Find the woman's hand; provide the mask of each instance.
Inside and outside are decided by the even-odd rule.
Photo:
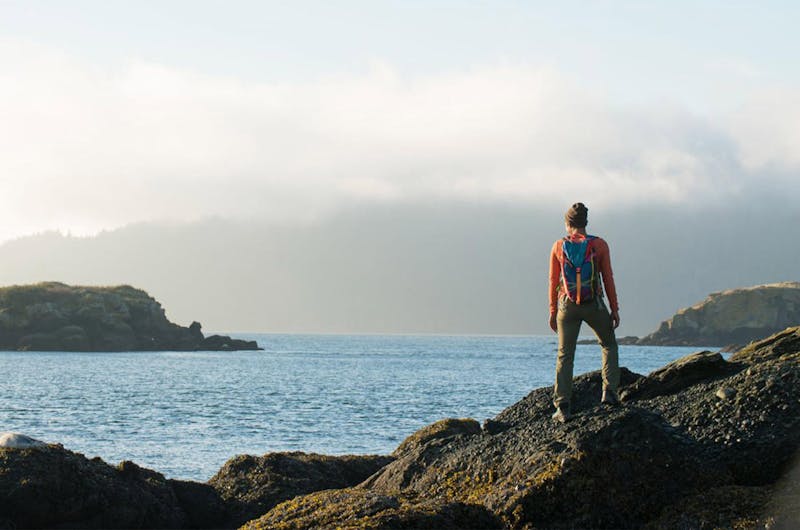
[[[558,332],[557,321],[557,317],[556,313],[554,313],[550,315],[549,321],[549,325],[552,330],[557,333]]]
[[[619,326],[620,322],[620,318],[619,313],[618,311],[612,311],[611,314],[611,319],[613,328],[615,329]]]

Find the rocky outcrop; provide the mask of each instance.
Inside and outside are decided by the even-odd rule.
[[[359,484],[394,459],[386,456],[331,456],[298,452],[284,453],[270,453],[263,456],[240,455],[229,460],[209,482],[227,504],[230,515],[230,526],[238,526],[265,513],[278,504],[296,496],[322,490],[345,488]]]
[[[659,396],[674,394],[702,381],[706,381],[726,376],[739,370],[739,365],[725,361],[719,352],[702,351],[687,356],[672,362],[661,368],[625,387],[621,394],[622,401],[649,399]]]
[[[272,453],[260,457],[241,455],[229,460],[208,483],[166,479],[160,474],[126,460],[114,467],[97,458],[90,459],[55,444],[47,444],[16,433],[11,444],[0,448],[0,528],[234,528],[265,513],[281,502],[310,492],[355,486],[394,459],[387,456],[330,456],[300,453]]]
[[[671,318],[663,322],[656,331],[636,341],[635,344],[648,345],[716,346],[742,345],[768,336],[786,328],[800,324],[800,282],[784,282],[713,293],[700,303],[680,310]]]
[[[797,457],[800,446],[800,327],[790,329],[740,350],[727,362],[717,353],[700,352],[674,362],[645,377],[622,369],[621,407],[599,405],[602,383],[598,371],[575,378],[572,419],[564,424],[552,421],[552,387],[537,389],[483,425],[466,418],[439,421],[409,436],[390,457],[334,457],[297,452],[234,457],[206,484],[170,480],[127,461],[115,467],[53,446],[0,450],[0,527],[53,527],[224,528],[244,522],[249,529],[366,528],[502,528],[516,530],[539,528],[799,528],[800,522],[800,466]]]
[[[535,528],[629,528],[796,527],[800,522],[797,476],[786,474],[800,445],[800,328],[792,329],[740,351],[730,362],[711,352],[701,352],[680,360],[645,377],[623,370],[623,407],[599,406],[602,383],[598,372],[576,378],[572,420],[563,425],[550,420],[552,388],[537,389],[487,423],[493,428],[477,431],[473,422],[458,420],[433,425],[410,437],[396,453],[397,459],[355,488],[313,493],[280,504],[246,528],[377,528],[474,527],[522,529]]]
[[[0,448],[0,528],[183,528],[188,520],[173,490],[163,476],[155,472],[143,469],[130,462],[124,462],[114,468],[99,459],[89,459],[56,445],[32,448]]]
[[[187,328],[173,323],[168,320],[160,303],[143,291],[129,286],[103,287],[80,287],[51,282],[40,284],[0,288],[0,350],[58,351],[149,351],[172,350],[186,351],[197,350],[258,350],[258,345],[253,341],[246,341],[220,336],[204,337],[199,323],[195,322]]]

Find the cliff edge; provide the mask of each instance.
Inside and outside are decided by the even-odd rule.
[[[169,321],[160,303],[144,291],[127,285],[108,287],[70,286],[56,281],[30,285],[0,287],[0,350],[61,351],[151,351],[174,350],[185,351],[202,350],[223,351],[260,349],[255,341],[245,341],[217,335],[204,337],[199,323],[194,322],[187,328]]]

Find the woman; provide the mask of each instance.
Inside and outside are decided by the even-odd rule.
[[[581,325],[585,321],[595,332],[602,348],[602,371],[603,385],[602,404],[618,405],[617,391],[620,377],[617,344],[614,331],[618,326],[620,321],[617,297],[610,260],[609,245],[601,238],[587,234],[588,210],[583,203],[576,203],[565,213],[565,225],[568,235],[554,243],[551,251],[549,280],[550,326],[558,334],[559,340],[554,397],[556,411],[553,415],[554,420],[564,422],[569,419],[575,349]],[[603,300],[601,278],[609,299],[610,314]]]

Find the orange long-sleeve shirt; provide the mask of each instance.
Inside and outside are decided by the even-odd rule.
[[[594,250],[603,285],[607,294],[611,311],[619,311],[617,296],[611,265],[609,247],[606,241],[598,237],[589,243]],[[561,238],[553,244],[550,257],[549,282],[549,307],[551,315],[557,312],[558,304],[558,287],[561,281],[561,274],[563,259],[563,240]],[[574,234],[570,236],[572,241],[579,242],[586,238],[581,234]]]

